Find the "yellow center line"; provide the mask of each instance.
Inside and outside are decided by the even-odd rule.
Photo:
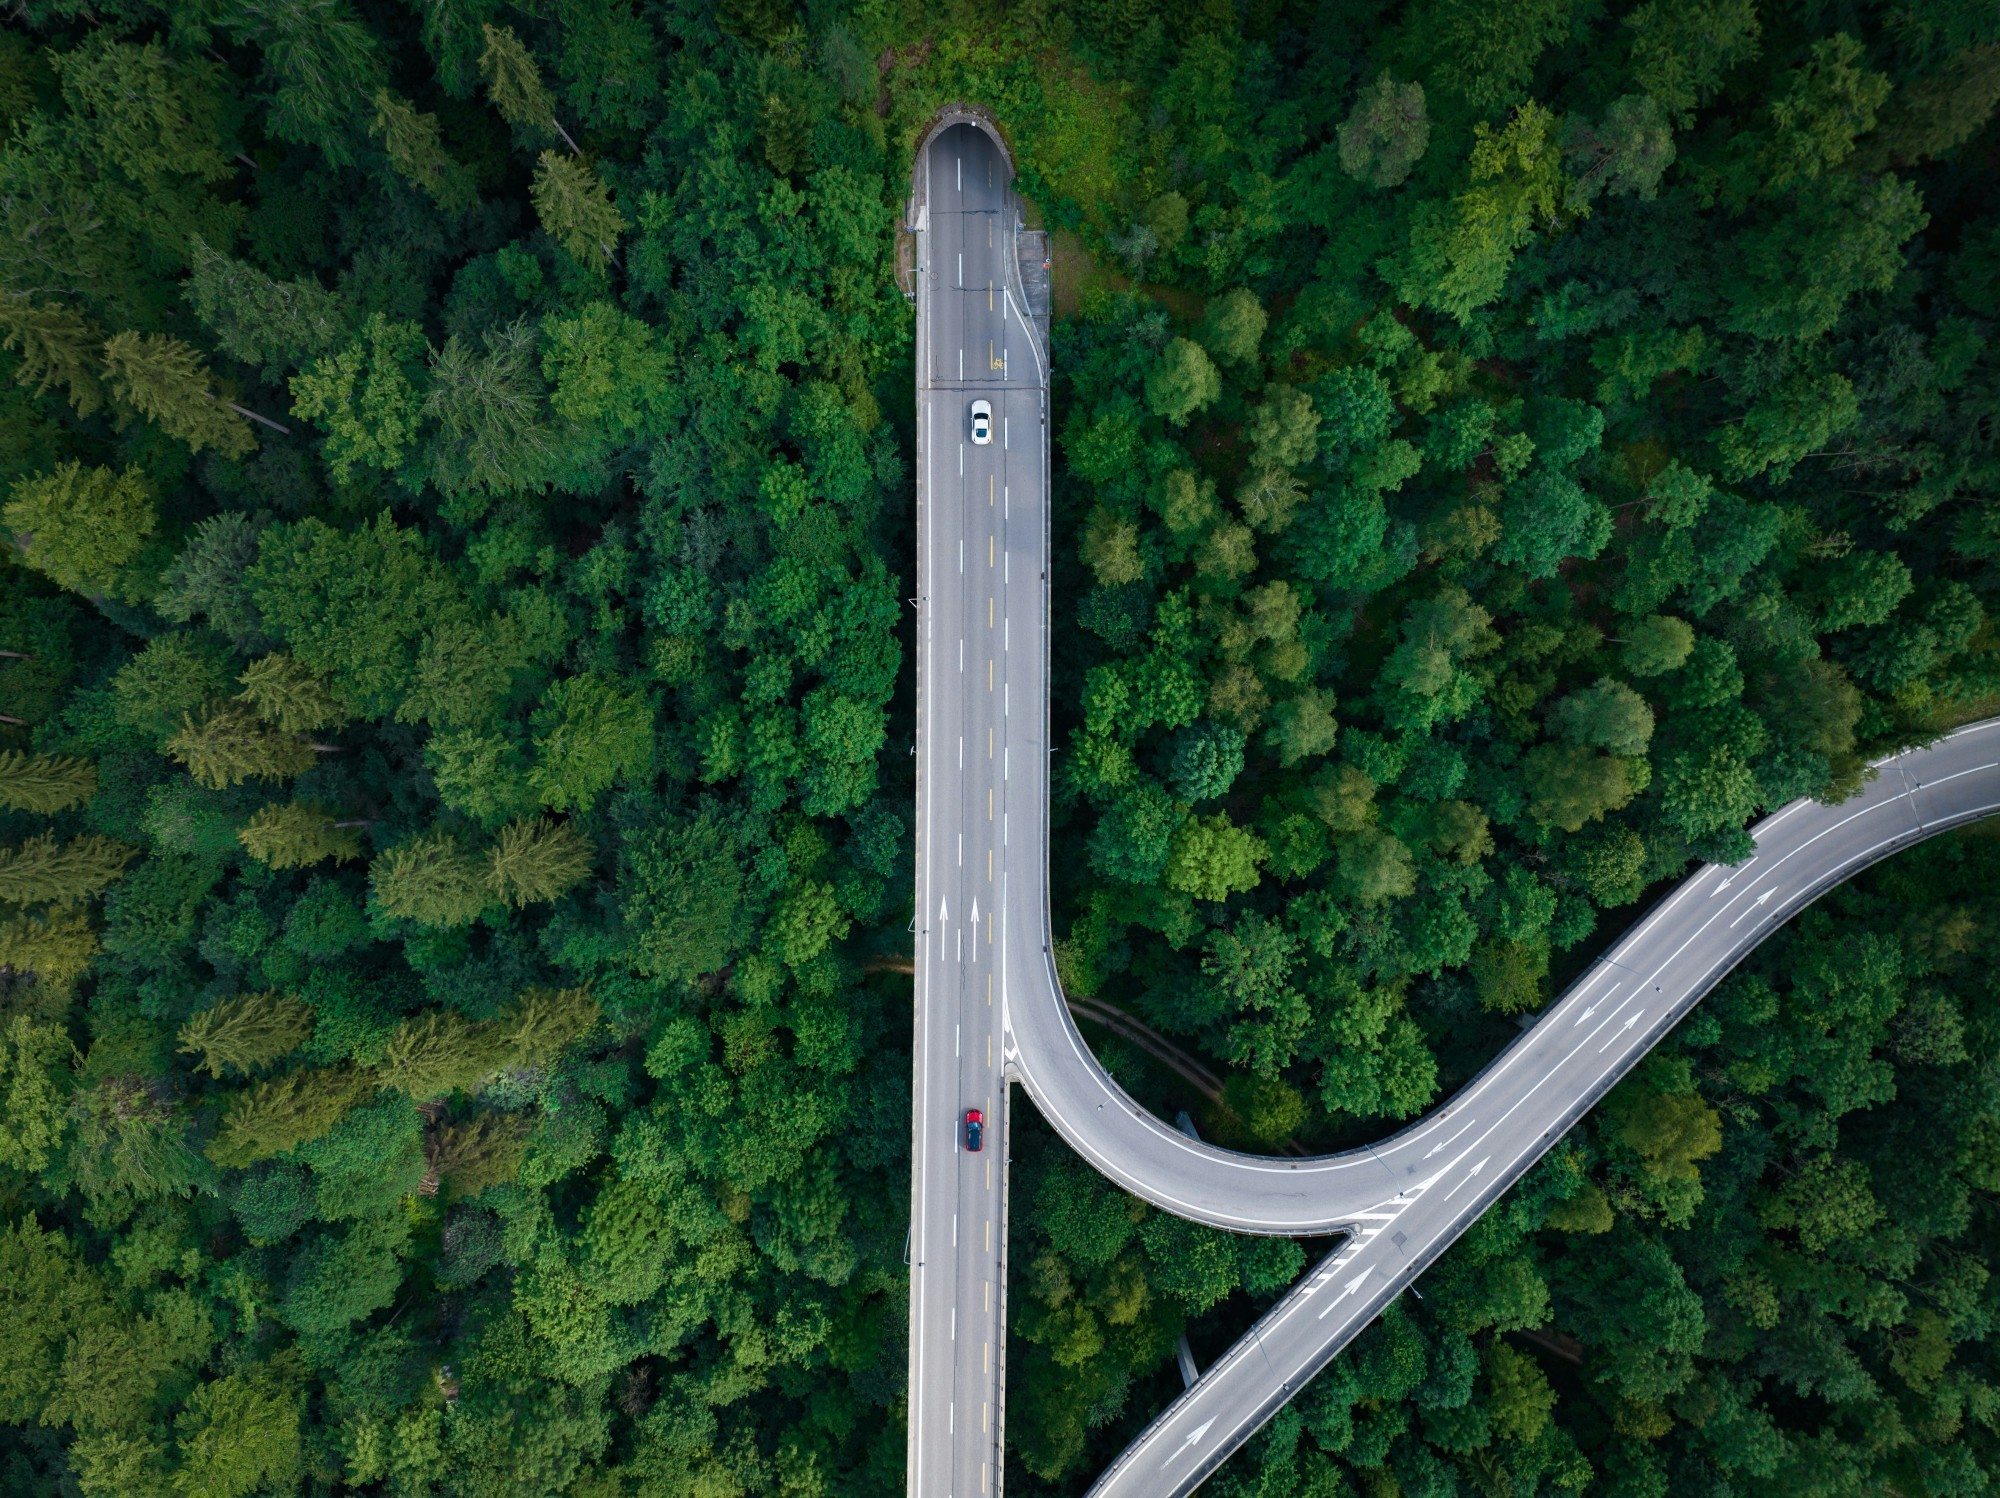
[[[989,629],[993,626],[995,617],[995,600],[989,597]]]
[[[994,566],[995,552],[995,538],[989,535],[989,567]]]
[[[989,727],[989,761],[994,757],[994,732],[993,728]]]
[[[986,504],[993,504],[993,474],[986,474]]]
[[[993,311],[993,283],[989,278],[989,312]]]
[[[989,787],[989,823],[993,818],[993,791]]]
[[[994,689],[994,662],[989,658],[989,692]]]
[[[982,1312],[991,1312],[991,1293],[992,1283],[989,1279],[983,1283],[983,1297]]]
[[[993,852],[989,847],[988,856],[988,878],[990,883],[993,878]]]

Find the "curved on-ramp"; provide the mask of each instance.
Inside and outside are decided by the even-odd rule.
[[[1882,760],[1864,793],[1838,806],[1796,801],[1754,826],[1756,854],[1735,867],[1704,865],[1647,914],[1491,1065],[1440,1109],[1373,1148],[1284,1170],[1289,1162],[1259,1161],[1204,1147],[1169,1180],[1146,1179],[1136,1192],[1172,1211],[1192,1200],[1208,1209],[1213,1222],[1238,1181],[1232,1208],[1291,1210],[1295,1220],[1342,1228],[1346,1239],[1143,1431],[1091,1488],[1089,1498],[1179,1498],[1193,1490],[1290,1399],[1508,1189],[1761,940],[1828,889],[1915,842],[2000,812],[2000,718],[1965,726],[1936,743]],[[1269,1185],[1274,1166],[1290,1177],[1315,1164],[1327,1167],[1324,1200],[1281,1195]],[[1122,1123],[1089,1141],[1088,1159],[1114,1158],[1118,1139],[1153,1138]],[[1067,1049],[1054,1072],[1074,1091],[1092,1085]],[[1344,1158],[1351,1174],[1332,1173]]]
[[[1752,827],[1756,854],[1738,866],[1704,865],[1636,923],[1523,1034],[1444,1105],[1375,1145],[1335,1155],[1304,1159],[1257,1158],[1193,1139],[1141,1108],[1112,1078],[1084,1042],[1062,997],[1052,961],[1044,957],[1008,988],[1006,1020],[1011,1071],[1066,1142],[1112,1180],[1163,1210],[1230,1231],[1304,1237],[1353,1227],[1385,1198],[1407,1185],[1475,1115],[1506,1116],[1509,1130],[1566,1128],[1763,937],[1833,885],[1901,847],[2000,809],[2000,720],[1987,720],[1881,762],[1860,795],[1837,805],[1795,801]],[[1563,1039],[1580,1011],[1608,1003],[1625,1029],[1602,1063],[1559,1068]],[[1046,881],[1039,919],[1047,922]]]

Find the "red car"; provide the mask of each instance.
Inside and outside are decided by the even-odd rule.
[[[964,1123],[967,1149],[971,1152],[978,1152],[982,1149],[983,1131],[983,1116],[979,1109],[967,1109],[964,1118]]]

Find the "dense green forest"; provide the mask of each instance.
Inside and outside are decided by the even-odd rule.
[[[1125,3],[962,6],[499,0],[21,0],[0,24],[0,896],[0,1493],[870,1498],[902,1487],[908,1095],[910,317],[891,275],[912,142],[941,102],[977,99],[1001,119],[1056,250],[1057,794],[1059,964],[1070,989],[1129,1011],[1227,1078],[1214,1103],[1116,1042],[1104,1054],[1140,1094],[1246,1146],[1360,1139],[1440,1097],[1691,859],[1738,857],[1758,809],[1857,785],[1867,757],[1996,707],[2000,320],[2000,20],[1982,3]],[[1217,1491],[1290,1495],[1984,1493],[2000,1464],[1993,1195],[2000,1187],[1992,842],[1971,835],[1902,860],[1774,944],[1220,1477]],[[1017,1491],[1073,1492],[1171,1392],[1178,1333],[1208,1358],[1307,1262],[1303,1247],[1198,1230],[1118,1197],[1030,1125],[1018,1136],[1009,1436]]]
[[[1820,1498],[1864,1494],[1979,1498],[2000,1479],[2000,1285],[1991,1274],[2000,1208],[2000,827],[1992,823],[1908,853],[1833,896],[1772,939],[1454,1248],[1202,1490],[1227,1498],[1511,1498],[1572,1492],[1633,1498]],[[1009,1363],[1015,1491],[1074,1493],[1181,1388],[1171,1349],[1185,1327],[1204,1366],[1304,1267],[1298,1245],[1201,1231],[1121,1196],[1042,1129],[1017,1133],[1014,1268],[1018,1354]]]

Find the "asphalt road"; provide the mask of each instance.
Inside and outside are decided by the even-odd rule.
[[[1008,164],[980,130],[959,125],[939,133],[919,162],[917,397],[919,444],[917,941],[916,946],[908,1489],[913,1498],[964,1498],[999,1491],[1005,1312],[1006,1094],[1002,1016],[1009,977],[1037,947],[1046,925],[1041,887],[1047,743],[1042,573],[1046,532],[1043,350],[1022,312],[1014,268],[1016,215]],[[971,442],[969,405],[982,397],[993,405],[992,442]],[[961,1119],[969,1107],[985,1113],[986,1148],[967,1152]]]
[[[2000,720],[1970,726],[1936,745],[1889,760],[1861,796],[1836,808],[1795,802],[1754,827],[1757,855],[1738,867],[1702,867],[1635,925],[1520,1038],[1442,1108],[1370,1148],[1312,1160],[1249,1157],[1194,1140],[1137,1106],[1095,1060],[1063,1002],[1048,946],[1048,555],[1046,354],[1022,312],[1014,259],[1015,209],[1005,157],[977,128],[952,126],[927,145],[918,164],[918,820],[908,1492],[921,1498],[964,1498],[999,1490],[1004,1373],[1007,1083],[1021,1081],[1056,1131],[1111,1180],[1166,1211],[1233,1231],[1295,1236],[1344,1233],[1345,1241],[1143,1433],[1091,1490],[1102,1498],[1169,1498],[1192,1491],[1499,1196],[1753,946],[1828,888],[1901,847],[2000,809]],[[994,442],[969,442],[969,404],[982,397],[994,405]],[[960,1120],[969,1106],[987,1115],[987,1150],[966,1153]]]
[[[1755,826],[1756,855],[1737,867],[1703,866],[1643,918],[1484,1072],[1437,1112],[1357,1156],[1317,1161],[1182,1160],[1170,1175],[1146,1177],[1135,1191],[1158,1204],[1194,1202],[1207,1220],[1235,1226],[1246,1220],[1343,1227],[1347,1239],[1155,1421],[1090,1490],[1093,1498],[1174,1498],[1191,1492],[1426,1268],[1758,943],[1826,890],[1914,842],[2000,811],[2000,720],[1985,720],[1931,746],[1889,759],[1861,796],[1837,806],[1794,802]],[[1120,1140],[1136,1147],[1117,1162],[1132,1179],[1150,1166],[1153,1130],[1095,1130],[1085,1118],[1094,1156],[1118,1156]],[[1088,1103],[1089,1087],[1065,1049],[1050,1059]],[[1301,1182],[1298,1197],[1272,1188],[1273,1173]]]

